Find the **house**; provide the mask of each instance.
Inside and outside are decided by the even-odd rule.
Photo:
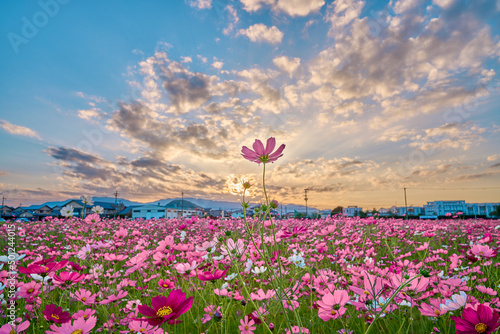
[[[361,214],[362,210],[363,209],[356,206],[348,206],[347,208],[343,208],[343,214],[344,214],[349,217],[353,217],[358,216]]]
[[[181,217],[188,218],[195,216],[200,217],[205,217],[205,210],[197,206],[191,202],[184,200],[173,200],[166,205],[167,213],[165,218],[177,218]]]
[[[102,214],[109,217],[114,215],[118,213],[119,211],[123,210],[122,203],[117,204],[117,208],[113,203],[107,202],[96,201],[91,205],[85,205],[85,216],[93,213],[92,208],[96,206],[101,206],[104,210]],[[77,217],[81,216],[84,204],[81,200],[70,200],[61,206],[63,207],[70,205],[73,207],[73,215]]]
[[[0,217],[11,217],[13,214],[14,208],[8,206],[2,205],[4,206],[0,206]]]
[[[162,218],[168,218],[166,215],[166,206],[147,204],[148,205],[144,205],[136,207],[132,209],[132,219],[145,218],[143,219]]]

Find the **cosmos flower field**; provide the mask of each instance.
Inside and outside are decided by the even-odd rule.
[[[498,325],[500,268],[497,252],[500,245],[500,220],[450,220],[435,221],[334,217],[317,220],[274,220],[274,237],[270,221],[248,220],[250,231],[242,220],[188,219],[160,219],[144,220],[102,219],[98,217],[91,220],[78,218],[50,219],[40,222],[8,222],[1,226],[3,236],[7,236],[10,226],[15,225],[13,239],[1,238],[2,267],[0,274],[2,300],[0,333],[269,333],[493,333]],[[16,260],[9,262],[9,250],[15,242]],[[9,318],[11,305],[15,308],[15,319]]]

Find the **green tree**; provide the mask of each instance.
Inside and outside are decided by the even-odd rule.
[[[342,206],[338,206],[331,211],[331,216],[335,215],[336,214],[343,213],[343,208]]]

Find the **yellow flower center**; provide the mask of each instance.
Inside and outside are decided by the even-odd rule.
[[[31,293],[34,291],[32,288],[31,288],[26,292]]]
[[[80,329],[78,329],[74,331],[70,334],[81,334],[84,332]]]
[[[249,326],[247,325],[245,325],[245,330],[248,330],[249,328]]]
[[[168,306],[163,306],[157,311],[157,315],[160,317],[163,317],[173,312],[173,310]]]
[[[477,332],[478,333],[485,333],[487,331],[488,327],[488,326],[482,323],[479,323],[475,325],[475,329]]]
[[[440,311],[439,310],[435,310],[434,312],[436,316],[439,316],[440,315]]]
[[[8,333],[11,334],[16,334],[16,331],[12,330]]]
[[[163,287],[168,288],[168,284],[165,283],[164,285],[163,283]]]
[[[335,315],[337,312],[334,310],[332,310],[331,313],[331,315]]]
[[[51,318],[53,318],[57,320],[59,320],[60,319],[58,315],[54,314],[53,315],[52,313]]]
[[[209,314],[211,316],[213,316],[213,312],[210,311]]]
[[[142,328],[140,330],[141,333],[145,333],[147,330],[148,329]]]
[[[363,293],[364,294],[369,295],[370,293],[369,292],[365,290]]]
[[[87,299],[86,298],[86,297],[83,297],[81,298],[84,303]]]

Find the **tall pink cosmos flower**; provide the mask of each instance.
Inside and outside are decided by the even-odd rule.
[[[491,258],[496,256],[496,252],[487,245],[473,245],[470,250],[473,255],[480,256],[486,258]]]
[[[450,318],[455,321],[456,333],[459,334],[478,334],[476,333],[488,334],[492,333],[500,326],[498,313],[494,312],[490,307],[480,304],[475,311],[473,308],[465,308],[462,314],[462,318],[454,316]]]
[[[245,146],[242,147],[242,154],[244,158],[250,161],[258,163],[263,163],[274,162],[283,155],[282,153],[285,147],[285,144],[283,144],[273,153],[271,152],[275,149],[276,143],[275,138],[271,137],[267,139],[267,141],[265,149],[263,144],[260,140],[256,139],[253,145],[253,150],[252,150]]]
[[[324,321],[327,321],[331,319],[336,319],[341,317],[347,310],[344,306],[349,300],[348,292],[344,290],[335,290],[333,295],[329,292],[323,296],[322,300],[317,302],[320,308],[318,312],[318,316]]]
[[[193,297],[186,298],[186,294],[179,289],[171,291],[168,297],[162,296],[157,296],[152,298],[152,308],[145,305],[139,305],[138,308],[139,312],[147,317],[146,319],[132,319],[139,321],[147,321],[149,324],[154,326],[159,325],[165,322],[172,324],[178,323],[180,321],[175,321],[179,316],[186,312],[191,308],[193,301]]]

